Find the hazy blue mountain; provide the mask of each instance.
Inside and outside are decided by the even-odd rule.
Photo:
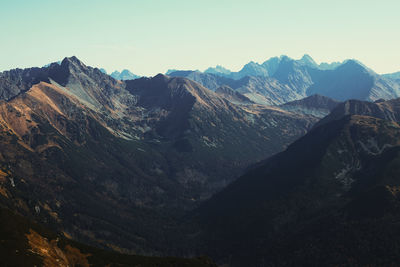
[[[231,77],[235,79],[240,79],[247,76],[255,76],[268,77],[269,75],[267,70],[261,65],[252,61],[243,66],[243,67],[240,71],[235,73],[231,73],[230,77]]]
[[[103,68],[98,69],[103,73],[106,74],[108,74],[106,70]]]
[[[45,65],[42,67],[48,67],[52,64],[54,63],[59,64],[61,64],[61,61],[56,61],[58,62],[53,62]]]
[[[333,62],[329,63],[323,62],[319,64],[318,68],[324,70],[331,70],[336,68],[342,64],[344,63],[340,62]]]
[[[175,72],[179,72],[181,70],[175,69],[168,69],[165,74],[168,75]]]
[[[395,80],[400,80],[400,72],[394,72],[396,73],[384,74],[382,75],[383,77]]]
[[[318,68],[319,66],[310,55],[306,54],[299,60],[298,61],[298,62],[304,65],[306,65],[310,67]]]
[[[139,76],[134,74],[128,70],[126,69],[122,70],[122,72],[116,71],[113,72],[109,75],[115,79],[120,80],[131,80],[136,79],[141,77]]]
[[[231,73],[231,71],[219,65],[215,66],[217,67],[211,67],[205,70],[204,73],[216,74],[218,75],[225,76],[229,76]]]
[[[309,55],[305,54],[301,59],[297,60],[292,59],[284,55],[277,57],[273,57],[265,61],[264,63],[260,64],[254,62],[250,62],[244,66],[240,71],[236,72],[232,72],[218,65],[216,68],[208,68],[204,73],[210,73],[234,79],[240,79],[246,76],[260,76],[264,77],[273,76],[277,69],[280,63],[283,61],[291,60],[303,65],[310,67],[319,69],[320,68],[329,68],[325,62],[323,66],[317,64]]]
[[[319,94],[333,98],[342,101],[350,99],[355,99],[373,101],[380,99],[392,99],[400,96],[400,84],[394,81],[381,76],[366,67],[357,61],[353,60],[348,60],[337,68],[321,72],[315,73],[313,83],[307,89],[307,94]]]
[[[304,64],[303,63],[285,56],[280,58],[280,62],[275,72],[272,76],[282,84],[289,86],[294,92],[302,97],[297,98],[300,99],[307,96],[306,90],[313,84],[313,76],[317,76],[320,71],[319,70]]]
[[[280,57],[273,57],[264,62],[262,65],[268,72],[268,73],[271,77],[276,71],[280,63],[282,56]]]
[[[206,73],[189,71],[170,72],[170,76],[179,76],[191,79],[214,91],[221,86],[226,85],[244,95],[256,103],[271,105],[278,105],[291,101],[301,99],[314,94],[323,95],[341,101],[352,99],[375,101],[379,99],[391,99],[400,96],[400,80],[396,80],[387,76],[380,76],[356,60],[347,60],[343,63],[333,63],[333,65],[321,67],[308,55],[304,55],[300,60],[294,60],[286,56],[276,57],[270,59],[266,61],[261,65],[253,62],[249,63],[240,72],[232,72],[228,75]]]

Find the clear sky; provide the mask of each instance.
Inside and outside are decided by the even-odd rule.
[[[341,61],[348,58],[356,58],[379,73],[400,71],[400,0],[229,0],[37,0],[0,0],[0,71],[18,67],[40,66],[74,55],[88,65],[104,68],[108,71],[126,68],[139,75],[153,75],[171,68],[182,69],[203,69],[219,64],[236,71],[249,61],[262,62],[270,57],[285,54],[294,58],[299,58],[305,53],[309,54],[318,62]]]

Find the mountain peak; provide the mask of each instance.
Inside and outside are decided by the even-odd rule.
[[[258,76],[262,76],[266,77],[268,76],[268,72],[263,66],[259,64],[254,62],[255,61],[251,61],[245,65],[244,66],[240,71],[239,73],[240,73],[242,77],[249,75]]]
[[[71,56],[73,57],[65,57],[62,61],[60,65],[62,69],[69,69],[70,72],[73,71],[77,72],[82,71],[82,70],[87,68],[87,66],[75,56]]]
[[[306,65],[314,67],[318,66],[318,65],[313,59],[310,55],[306,54],[304,54],[302,58],[301,57],[300,62]]]
[[[216,67],[211,67],[205,70],[204,73],[219,74],[223,74],[228,75],[232,72],[228,69],[227,69],[220,65],[216,65]]]
[[[76,56],[72,56],[70,57],[66,57],[62,60],[61,64],[72,63],[77,64],[84,65]]]
[[[168,76],[161,73],[158,74],[153,77],[155,79],[160,79],[167,80],[168,78]]]
[[[367,73],[371,75],[376,75],[376,73],[372,70],[359,61],[354,59],[351,59],[347,60],[341,65],[337,68],[339,69],[341,68],[346,71],[351,70],[356,70],[361,71],[365,73]]]
[[[120,72],[116,70],[109,75],[115,79],[120,80],[131,80],[139,78],[141,76],[136,75],[127,69],[124,69]]]

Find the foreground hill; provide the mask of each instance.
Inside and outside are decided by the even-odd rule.
[[[91,244],[124,252],[157,254],[176,253],[176,247],[169,245],[179,239],[179,217],[227,185],[248,167],[256,162],[284,149],[289,143],[306,133],[318,119],[313,116],[292,113],[275,107],[235,104],[223,97],[190,80],[159,75],[152,78],[142,78],[126,82],[116,80],[97,69],[87,66],[73,56],[48,67],[5,72],[0,74],[0,166],[2,172],[0,183],[0,204],[35,220],[67,233],[75,239]]]
[[[400,243],[396,237],[400,232],[399,222],[400,206],[398,195],[400,166],[400,128],[398,124],[400,99],[376,103],[349,101],[337,106],[331,114],[325,118],[325,122],[317,126],[306,135],[289,146],[287,150],[271,158],[255,169],[251,170],[203,205],[198,211],[197,220],[203,226],[203,250],[222,262],[230,263],[234,266],[334,266],[343,265],[396,266],[400,247]]]
[[[216,266],[207,258],[188,259],[148,257],[141,256],[125,255],[116,252],[106,251],[87,246],[71,240],[61,234],[57,234],[43,227],[31,222],[25,218],[6,209],[0,208],[0,233],[1,237],[0,250],[0,266],[44,266],[48,267],[53,266],[80,266],[84,267],[95,266],[160,266],[168,266],[172,267],[183,266]]]

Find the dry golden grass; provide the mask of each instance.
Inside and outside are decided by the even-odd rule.
[[[89,255],[82,254],[79,249],[72,247],[68,244],[63,250],[58,247],[57,240],[49,240],[31,229],[30,228],[30,233],[26,235],[32,252],[39,255],[43,258],[43,267],[72,267],[76,266],[89,267],[90,265],[88,262],[87,258]]]

